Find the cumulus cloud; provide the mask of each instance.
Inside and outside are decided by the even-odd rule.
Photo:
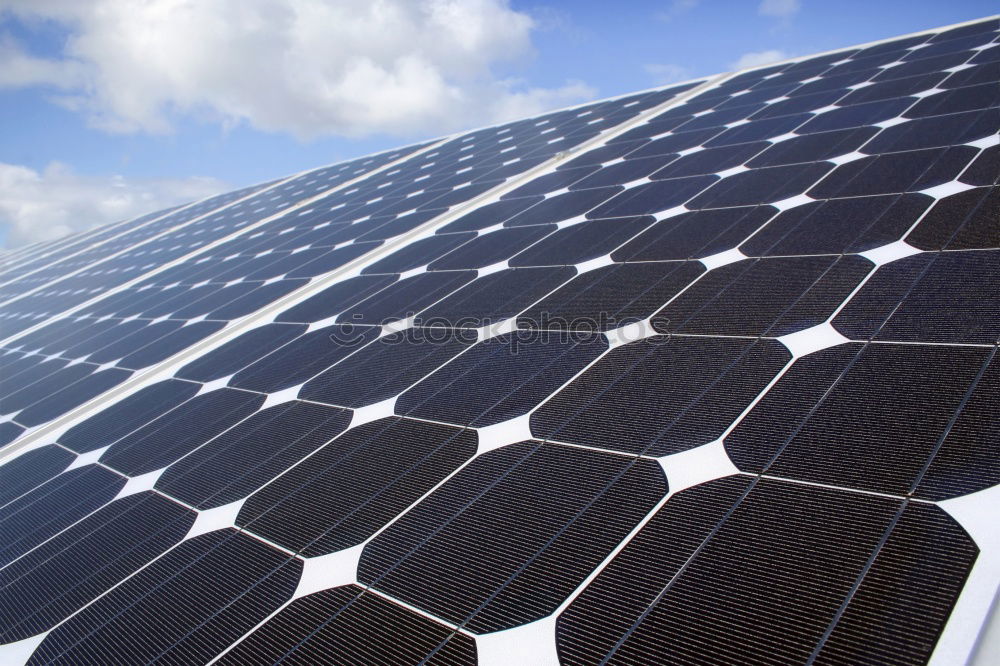
[[[762,0],[758,8],[758,13],[764,16],[768,16],[786,19],[796,14],[800,9],[800,4],[799,0]]]
[[[652,78],[655,85],[666,85],[682,81],[691,78],[690,72],[686,67],[675,64],[648,64],[643,67]]]
[[[60,58],[32,56],[9,38],[0,44],[0,86],[48,85],[60,89],[59,102],[86,114],[93,126],[116,132],[169,132],[179,114],[193,114],[229,125],[244,123],[261,130],[293,133],[297,136],[436,133],[523,116],[590,98],[596,92],[578,81],[552,88],[532,88],[517,80],[498,75],[496,69],[532,58],[531,36],[536,23],[528,14],[511,9],[505,0],[215,0],[206,3],[185,0],[4,0],[1,6],[24,22],[54,21],[69,32]]]
[[[0,163],[0,227],[4,227],[4,244],[9,248],[32,242],[55,239],[75,231],[81,231],[97,225],[124,219],[200,198],[229,189],[223,182],[208,178],[193,178],[178,180],[130,180],[122,176],[90,177],[79,175],[64,164],[53,162],[41,171],[18,165]]]
[[[755,67],[787,59],[791,57],[788,53],[777,49],[755,52],[749,52],[744,54],[737,60],[731,63],[730,67],[735,70],[751,67]]]

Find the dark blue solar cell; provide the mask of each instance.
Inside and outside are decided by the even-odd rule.
[[[394,417],[377,420],[351,429],[248,499],[237,518],[237,525],[308,557],[318,556],[362,543],[475,454],[477,443],[476,431],[455,427]]]
[[[911,118],[920,118],[937,115],[950,114],[979,109],[992,109],[995,119],[996,107],[1000,106],[1000,92],[995,80],[986,83],[949,90],[923,98],[906,111],[905,116]]]
[[[1000,79],[1000,45],[982,53],[971,61],[984,63],[954,73],[937,86],[947,90],[993,82]]]
[[[881,82],[854,90],[837,103],[841,106],[848,106],[876,101],[910,96],[933,88],[948,75],[944,73],[932,73],[917,76]]]
[[[902,59],[906,61],[929,58],[943,54],[965,51],[992,42],[996,36],[993,32],[984,31],[974,34],[962,35],[938,35],[939,39],[931,40],[925,48],[916,49]]]
[[[122,359],[117,364],[125,368],[140,369],[156,364],[191,346],[225,327],[225,322],[211,321],[201,321],[189,324],[168,334]]]
[[[608,254],[652,224],[655,219],[650,216],[643,216],[589,221],[578,223],[559,230],[507,261],[510,266],[547,266],[579,264]]]
[[[539,225],[522,228],[501,229],[481,235],[441,258],[430,264],[429,270],[453,270],[485,267],[510,258],[555,230],[555,225]]]
[[[969,142],[992,135],[996,132],[996,109],[972,111],[920,119],[883,129],[869,144],[864,146],[863,152],[871,154],[947,146]]]
[[[419,312],[476,277],[476,271],[447,271],[421,274],[399,281],[343,312],[337,319],[341,322],[379,326],[415,315]]]
[[[195,287],[185,284],[160,290],[156,287],[147,290],[142,294],[148,294],[149,297],[137,302],[134,308],[114,308],[108,313],[117,316],[123,316],[140,315],[146,318],[155,318],[170,316],[192,304],[200,302],[204,298],[208,298],[224,289],[224,285],[217,283],[213,283]]]
[[[995,344],[1000,338],[1000,272],[995,269],[1000,251],[981,250],[908,257],[882,267],[848,303],[833,322],[836,328],[853,339],[866,339],[872,336],[879,340],[919,342]]]
[[[145,329],[149,322],[144,320],[123,321],[115,319],[110,321],[113,325],[91,328],[87,333],[95,333],[84,340],[76,339],[74,346],[66,347],[65,351],[59,350],[65,358],[77,358],[86,356],[115,342],[126,339],[136,332]]]
[[[306,329],[306,325],[285,324],[273,323],[255,328],[200,356],[177,371],[176,377],[202,382],[208,382],[228,376],[247,366],[302,334]]]
[[[227,388],[223,388],[195,397],[176,409],[161,416],[121,439],[107,450],[100,459],[101,463],[131,476],[136,476],[165,467],[253,413],[264,402],[264,396]]]
[[[871,262],[858,256],[841,257],[827,255],[808,257],[785,257],[735,262],[711,271],[674,299],[653,317],[653,327],[660,332],[713,335],[780,336],[815,326],[825,321],[854,290],[873,268]]]
[[[891,99],[839,108],[818,115],[794,130],[799,134],[817,133],[870,125],[897,117],[912,105],[913,100],[909,98]]]
[[[432,208],[428,210],[414,212],[398,216],[387,222],[369,230],[364,230],[357,238],[358,242],[385,240],[406,233],[445,212],[445,209]]]
[[[37,350],[42,353],[60,353],[67,358],[75,358],[100,348],[94,345],[107,344],[101,334],[119,325],[119,320],[115,319],[96,321],[89,319],[76,320],[71,318],[62,320],[44,328],[32,335],[19,339],[25,350]],[[113,335],[116,339],[130,331],[142,326],[144,322],[130,322],[128,327]]]
[[[173,313],[171,317],[177,319],[189,319],[207,315],[218,308],[244,296],[259,287],[263,283],[258,282],[241,282],[223,287],[194,302],[189,301]]]
[[[548,197],[544,201],[521,213],[507,220],[504,224],[509,227],[550,224],[582,215],[599,204],[609,199],[624,189],[621,185],[587,190],[569,192]]]
[[[847,91],[842,89],[834,89],[797,96],[771,104],[754,114],[750,119],[751,121],[763,119],[784,117],[811,111],[822,108],[839,101]]]
[[[455,233],[432,236],[412,242],[362,270],[362,274],[395,273],[401,273],[428,264],[458,247],[471,239],[476,237],[476,233]]]
[[[405,331],[388,335],[375,341],[306,383],[299,395],[302,399],[355,408],[367,406],[395,396],[411,386],[477,341],[477,332],[463,329],[456,330],[441,328],[412,328]]]
[[[687,206],[692,209],[716,208],[777,202],[803,193],[834,168],[832,164],[825,162],[753,169],[724,178],[692,200]]]
[[[70,527],[0,572],[0,617],[4,618],[0,632],[0,642],[13,642],[44,632],[69,616],[181,540],[195,520],[195,512],[153,492],[143,492],[111,503]]]
[[[518,334],[506,334],[480,343],[403,394],[396,403],[396,413],[463,425],[483,427],[525,414],[607,349],[607,341],[600,335],[524,331]]]
[[[0,566],[5,565],[113,499],[126,482],[125,478],[109,470],[96,465],[89,465],[67,471],[38,486],[4,506],[0,511]]]
[[[72,453],[63,448],[50,444],[24,453],[0,466],[0,506],[5,504],[62,472],[76,458]]]
[[[108,344],[86,357],[89,362],[100,364],[116,360],[133,353],[175,331],[184,325],[184,321],[172,320],[149,323],[126,336],[119,338],[107,338]]]
[[[810,113],[799,114],[756,120],[730,128],[703,143],[707,147],[712,147],[730,145],[765,140],[786,134],[796,129],[811,117]]]
[[[295,269],[288,273],[286,277],[293,278],[306,277],[310,278],[337,269],[372,250],[381,243],[373,240],[373,242],[355,243],[339,249],[328,250],[324,254],[305,264],[301,264]]]
[[[227,320],[236,319],[255,312],[301,287],[307,284],[306,280],[285,279],[262,285],[256,289],[228,303],[208,314],[207,319]]]
[[[95,372],[52,392],[43,399],[18,413],[17,420],[21,424],[29,427],[42,424],[67,412],[100,395],[109,389],[125,381],[132,375],[131,371],[119,368],[109,368]]]
[[[909,51],[899,48],[890,48],[857,56],[832,67],[825,73],[830,76],[838,76],[846,72],[869,71],[897,61],[909,54]]]
[[[166,469],[155,485],[157,489],[201,510],[224,505],[247,496],[343,431],[348,426],[351,416],[347,410],[295,401],[291,401],[258,412]]]
[[[925,41],[935,43],[986,32],[997,31],[1000,27],[1000,22],[996,19],[990,19],[955,28],[935,34]]]
[[[868,152],[867,141],[880,132],[878,128],[866,127],[812,134],[808,134],[777,143],[746,163],[748,167],[755,168],[777,166],[825,160],[848,154],[865,147]]]
[[[556,635],[561,662],[567,664],[600,664],[630,633],[675,577],[749,488],[752,479],[739,476],[731,476],[681,491],[668,501],[558,618]],[[671,633],[664,630],[665,639]]]
[[[661,220],[626,244],[612,253],[612,259],[619,262],[701,258],[731,249],[748,237],[777,212],[772,206],[757,206],[755,207],[732,208],[684,213]]]
[[[795,207],[781,213],[739,247],[742,252],[750,256],[828,254],[864,252],[900,239],[934,201],[929,196],[918,194],[903,194],[826,200]]]
[[[1000,392],[1000,364],[995,354],[986,367],[982,369],[960,412],[948,431],[942,444],[919,482],[915,492],[916,496],[934,501],[966,495],[1000,483],[1000,461],[995,454],[995,443],[1000,435],[1000,424],[994,416],[997,411]]]
[[[997,223],[996,211],[1000,210],[1000,189],[989,187],[982,187],[939,199],[911,233],[906,238],[907,243],[924,250],[955,249],[979,249],[1000,248],[1000,227]]]
[[[566,267],[505,269],[476,279],[420,313],[414,322],[421,326],[434,326],[476,328],[510,318],[575,275],[574,269]]]
[[[568,187],[582,179],[589,180],[585,177],[600,169],[599,162],[584,166],[579,166],[571,168],[561,168],[551,173],[539,176],[511,191],[502,195],[501,200],[510,200],[541,195]],[[580,189],[576,187],[572,189]]]
[[[500,181],[491,181],[483,183],[473,184],[453,190],[429,201],[428,203],[421,206],[420,210],[435,208],[447,208],[467,201],[496,187]]]
[[[94,661],[167,664],[206,663],[290,599],[300,576],[302,562],[249,536],[230,529],[214,531],[184,542],[50,632],[31,658],[30,664],[77,663]]]
[[[884,53],[895,53],[926,42],[935,35],[924,34],[887,41],[870,46],[859,51],[853,58],[863,58]]]
[[[606,165],[591,175],[573,184],[569,189],[574,190],[589,189],[617,185],[621,185],[645,178],[674,159],[674,155],[661,155],[651,157],[630,159]]]
[[[808,191],[808,195],[817,199],[853,196],[866,196],[892,193],[913,192],[940,185],[953,179],[967,166],[978,151],[974,148],[966,146],[947,147],[888,154],[864,158],[841,165]]]
[[[798,75],[787,75],[783,75],[767,80],[768,87],[756,88],[736,96],[729,97],[726,101],[716,104],[713,108],[717,110],[737,108],[768,101],[786,95],[797,87]],[[808,74],[801,78],[808,78]]]
[[[690,131],[707,128],[721,127],[737,121],[745,119],[764,107],[761,102],[722,110],[713,110],[706,114],[695,117],[676,128],[678,132]]]
[[[472,638],[375,594],[364,592],[363,588],[353,585],[329,589],[296,600],[226,654],[218,663],[224,666],[241,666],[250,662],[275,663],[282,661],[308,663],[319,663],[325,660],[338,664],[358,663],[371,664],[417,664],[460,666],[476,666],[476,644]]]
[[[56,373],[66,366],[68,361],[61,359],[52,359],[42,360],[41,356],[24,357],[24,362],[5,371],[0,378],[0,411],[7,413],[3,401],[8,395],[12,395],[25,388]],[[79,371],[70,376],[73,377],[78,376]],[[16,411],[13,407],[10,412]]]
[[[962,64],[971,57],[972,53],[967,51],[959,51],[915,60],[885,69],[871,80],[875,82],[920,75],[944,70]]]
[[[960,182],[973,185],[993,185],[1000,182],[1000,146],[993,146],[982,150],[979,154],[959,177]]]
[[[701,130],[671,134],[644,144],[641,148],[627,155],[627,159],[633,159],[652,156],[673,154],[699,146],[719,133],[718,127],[705,130]]]
[[[376,327],[336,324],[309,332],[259,360],[236,374],[229,382],[230,386],[265,392],[274,392],[302,383],[379,336],[380,329]]]
[[[677,510],[669,504],[630,543],[560,619],[557,631],[560,655],[568,663],[672,663],[738,653],[748,662],[806,663],[818,653],[823,664],[850,662],[876,655],[923,664],[950,611],[951,602],[936,603],[909,588],[903,597],[912,597],[922,614],[913,624],[903,618],[917,608],[879,604],[882,586],[908,587],[904,581],[938,577],[936,566],[945,566],[935,587],[953,600],[975,557],[972,543],[942,511],[932,508],[952,529],[913,533],[902,518],[907,507],[898,500],[769,480],[756,483],[744,497],[735,494],[746,484],[729,478],[678,496]],[[924,549],[916,544],[936,533],[943,543]],[[871,633],[871,624],[888,629],[894,643],[886,647],[886,633]],[[756,548],[762,540],[783,544],[780,549]],[[892,536],[909,532],[901,545]],[[738,579],[740,594],[733,594],[733,581]],[[887,621],[886,615],[897,616],[899,624]],[[595,622],[595,611],[609,620]],[[702,622],[707,613],[717,621]]]
[[[668,111],[645,123],[630,129],[622,134],[610,140],[609,144],[613,145],[619,143],[631,146],[637,141],[651,138],[668,133],[692,118],[692,114],[698,109],[690,108],[690,102],[679,109],[674,116],[668,116],[672,112]]]
[[[832,90],[839,90],[843,94],[847,94],[845,88],[864,82],[882,71],[881,69],[875,68],[856,71],[851,71],[833,75],[827,75],[817,80],[806,83],[787,95],[792,98]]]
[[[360,276],[341,281],[306,299],[281,313],[274,320],[278,322],[296,322],[311,323],[323,320],[338,314],[351,305],[360,301],[395,281],[395,276]]]
[[[995,420],[978,418],[995,406],[996,369],[989,370],[992,351],[974,347],[901,345],[852,343],[827,349],[798,361],[726,439],[727,451],[741,469],[823,484],[901,495],[912,494],[937,456],[943,456],[931,491],[938,499],[981,489],[1000,481],[1000,464],[984,452],[996,430]],[[956,431],[954,426],[960,419],[964,425]],[[931,392],[934,402],[923,398]]]
[[[493,203],[480,206],[468,213],[441,228],[437,233],[449,233],[453,232],[477,230],[501,223],[544,199],[540,196],[533,196],[509,200],[503,200]]]
[[[682,204],[710,186],[720,178],[713,175],[705,175],[650,182],[627,189],[605,203],[586,214],[591,219],[650,214],[666,210]]]
[[[620,264],[599,268],[580,275],[523,313],[518,319],[518,327],[536,329],[569,330],[609,330],[649,317],[705,271],[701,262],[655,262],[657,263]]]
[[[662,471],[654,461],[527,441],[481,455],[373,540],[364,550],[358,572],[359,581],[430,613],[480,633],[502,630],[550,615],[668,491]]]
[[[58,440],[60,444],[79,453],[83,453],[105,447],[132,431],[142,426],[196,395],[200,387],[196,384],[172,379],[168,379],[144,388],[122,399],[117,401],[66,431]]]
[[[65,340],[80,341],[79,336],[97,326],[98,330],[116,324],[112,319],[100,322],[85,319],[81,321],[76,318],[59,319],[48,325],[34,332],[16,339],[17,345],[25,350],[37,350],[49,353],[60,351],[66,348]]]
[[[760,393],[791,358],[784,345],[774,340],[710,337],[655,336],[621,346],[611,351],[531,414],[531,431],[535,436],[582,445],[657,456],[677,453],[714,441]]]
[[[766,142],[755,142],[715,148],[705,148],[679,158],[662,169],[651,175],[651,179],[655,180],[716,173],[744,164],[752,157],[771,145]]]
[[[51,394],[64,388],[94,373],[98,369],[96,365],[88,363],[80,363],[56,370],[29,384],[23,386],[13,385],[4,386],[5,390],[12,391],[0,399],[0,413],[13,413],[47,398]]]

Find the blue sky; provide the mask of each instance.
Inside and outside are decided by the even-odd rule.
[[[228,186],[239,186],[512,116],[725,71],[749,55],[750,62],[808,54],[985,16],[996,8],[988,1],[818,0],[640,0],[636,1],[424,0],[437,14],[415,12],[417,0],[382,0],[384,12],[365,14],[369,0],[221,0],[188,16],[177,9],[181,0],[150,0],[142,12],[130,0],[34,0],[0,0],[0,213],[0,233],[12,244],[58,235]],[[326,65],[360,54],[367,56],[366,67],[342,69]],[[288,18],[294,13],[309,15],[299,22]]]

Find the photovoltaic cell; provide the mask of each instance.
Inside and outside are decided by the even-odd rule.
[[[224,656],[218,663],[230,665],[253,663],[316,663],[427,664],[431,666],[473,666],[476,662],[476,650],[474,640],[376,595],[364,592],[359,586],[345,586],[324,591],[297,600]]]

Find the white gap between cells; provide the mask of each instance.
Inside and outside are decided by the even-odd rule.
[[[243,498],[233,502],[207,510],[199,510],[195,520],[184,538],[186,540],[217,530],[236,527],[236,519],[247,498]]]
[[[706,444],[681,452],[661,457],[657,459],[667,479],[668,493],[672,495],[697,485],[736,474],[741,472],[728,456],[723,443],[724,439],[720,438]]]
[[[495,632],[475,635],[477,656],[479,666],[508,666],[512,664],[522,664],[534,666],[558,666],[559,662],[556,643],[556,614],[513,628]]]

